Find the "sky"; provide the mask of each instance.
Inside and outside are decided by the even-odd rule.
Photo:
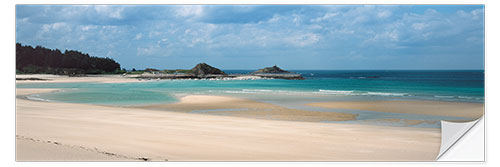
[[[16,5],[16,42],[26,45],[36,46],[40,45],[51,49],[70,50],[77,50],[93,56],[112,58],[121,64],[122,68],[131,69],[155,68],[160,69],[189,69],[202,62],[223,69],[256,69],[277,64],[284,69],[354,70],[359,69],[484,69],[484,5],[478,5]]]

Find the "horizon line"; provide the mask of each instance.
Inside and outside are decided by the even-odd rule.
[[[484,68],[480,69],[460,69],[456,68],[458,69],[283,69],[286,70],[290,71],[299,70],[309,70],[328,71],[344,71],[363,70],[374,70],[378,71],[395,70],[401,70],[414,71],[418,70],[425,71],[435,71],[454,70],[456,71],[461,70],[485,70]],[[256,70],[261,69],[263,68],[250,69],[230,69],[218,68],[221,70]],[[192,68],[184,69],[180,68],[177,68],[173,69],[158,69],[161,70],[188,70]],[[145,70],[146,68],[141,69],[133,68],[127,69],[129,68],[124,68],[128,70],[134,69],[139,70]],[[149,68],[155,68],[153,67],[146,67]],[[262,67],[264,68],[266,67]]]
[[[483,69],[288,69],[291,70],[485,70]],[[223,69],[226,70],[254,70],[252,69]]]

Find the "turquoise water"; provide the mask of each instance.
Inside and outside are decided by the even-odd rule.
[[[116,105],[138,105],[156,103],[176,102],[176,96],[191,94],[213,94],[222,95],[227,94],[258,99],[272,99],[305,100],[309,99],[322,100],[346,100],[401,99],[415,99],[449,101],[476,102],[484,102],[484,71],[474,71],[295,71],[306,76],[306,80],[172,80],[167,80],[131,83],[36,83],[18,84],[17,88],[64,88],[59,92],[39,95],[38,98],[55,101],[79,103],[86,103]],[[247,71],[225,70],[229,73],[247,73]]]
[[[474,71],[294,71],[302,74],[307,80],[174,80],[158,80],[130,83],[31,83],[17,84],[17,88],[58,88],[62,91],[32,95],[27,98],[38,100],[120,106],[136,106],[160,103],[172,103],[177,101],[178,97],[193,94],[218,95],[228,95],[266,102],[292,108],[329,112],[343,112],[359,114],[356,121],[347,121],[342,123],[358,123],[397,126],[404,126],[404,123],[373,122],[369,120],[386,119],[441,120],[466,120],[466,118],[433,116],[413,114],[401,114],[365,111],[329,109],[309,107],[302,105],[311,102],[331,101],[374,100],[426,100],[472,102],[484,103],[484,71]],[[439,120],[438,123],[414,125],[418,127],[440,127]],[[229,73],[246,73],[250,71],[235,71],[225,70]],[[194,112],[212,112],[202,110]]]

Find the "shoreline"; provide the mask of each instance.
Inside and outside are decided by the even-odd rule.
[[[29,101],[17,98],[16,103],[16,134],[36,139],[56,141],[67,144],[96,148],[132,157],[147,157],[154,161],[207,161],[331,161],[339,160],[382,161],[392,160],[401,161],[433,161],[439,150],[440,130],[433,128],[387,127],[364,125],[269,120],[227,116],[218,116],[202,114],[192,114],[177,112],[169,112],[132,108],[126,108],[69,103]],[[56,150],[47,150],[47,154],[56,153]],[[89,160],[89,157],[78,157],[79,160]],[[36,88],[22,92],[37,91]],[[391,142],[390,146],[386,145],[387,139]],[[384,134],[390,134],[391,138],[387,138]]]
[[[64,75],[42,74],[16,74],[16,84],[23,83],[67,83],[86,82],[109,83],[122,83],[141,82],[145,82],[138,79],[129,77],[123,77],[119,74],[101,75],[93,75],[82,77],[71,77]],[[25,79],[23,80],[17,80],[19,79]]]
[[[452,121],[459,122],[475,120],[483,115],[484,103],[454,102],[431,101],[421,100],[388,100],[366,101],[345,101],[315,102],[303,104],[305,108],[289,107],[277,104],[252,100],[244,98],[224,95],[185,95],[181,96],[177,96],[178,101],[174,103],[162,103],[141,105],[123,106],[113,106],[121,108],[130,108],[184,113],[218,115],[259,119],[293,121],[334,123],[340,121],[364,121],[353,124],[359,124],[365,122],[374,125],[378,124],[376,122],[393,124],[384,126],[417,126],[419,124],[435,124],[440,120]],[[59,101],[41,100],[26,97],[30,94],[34,94],[59,91],[61,89],[16,88],[17,98],[34,101],[51,102],[57,102]],[[375,112],[405,114],[438,116],[434,120],[431,118],[415,118],[415,116],[410,115],[406,118],[395,117],[391,118],[384,117],[365,120],[365,114],[376,114],[367,112]],[[324,111],[307,108],[307,106],[335,110],[329,111]],[[97,104],[91,104],[89,105],[107,106],[111,105]],[[363,116],[362,120],[357,119],[358,116]],[[76,104],[88,104],[86,103],[73,103]],[[341,109],[339,112],[334,109]],[[355,110],[363,111],[361,113]],[[398,122],[402,124],[394,124]]]

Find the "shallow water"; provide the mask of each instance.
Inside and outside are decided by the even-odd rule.
[[[484,102],[484,71],[473,70],[471,71],[295,71],[303,74],[307,80],[183,80],[169,80],[129,83],[36,83],[16,84],[20,88],[65,88],[63,92],[59,92],[43,97],[57,101],[91,103],[128,105],[134,105],[144,103],[169,102],[176,101],[173,97],[188,94],[219,94],[238,95],[242,94],[271,96],[275,95],[292,96],[310,96],[326,98],[331,98],[337,96],[376,97],[383,97],[409,99],[472,102]],[[244,73],[248,71],[227,70],[228,73]]]
[[[430,100],[484,103],[484,71],[474,70],[472,71],[294,71],[302,74],[307,80],[174,80],[167,80],[127,83],[29,83],[17,84],[17,88],[58,88],[62,91],[32,95],[26,98],[37,100],[121,106],[137,106],[164,103],[173,103],[178,101],[178,97],[194,94],[217,95],[226,95],[250,99],[263,102],[267,102],[290,108],[328,112],[334,111],[359,114],[357,121],[347,121],[343,123],[363,123],[379,125],[404,126],[404,123],[394,123],[370,121],[384,119],[435,120],[462,120],[466,118],[432,116],[426,115],[389,113],[352,110],[347,111],[318,108],[302,105],[309,102],[339,101],[386,100]],[[225,70],[229,73],[246,73],[250,71],[234,70]],[[426,125],[416,125],[426,127],[440,127],[439,123]],[[211,112],[209,111],[194,111],[198,112]]]

